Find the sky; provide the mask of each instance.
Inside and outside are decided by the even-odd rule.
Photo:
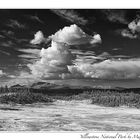
[[[139,79],[140,77],[140,10],[136,9],[97,9],[14,9],[1,9],[0,14],[0,82],[12,80],[31,79],[56,80],[77,79],[88,79],[111,80],[124,80]]]

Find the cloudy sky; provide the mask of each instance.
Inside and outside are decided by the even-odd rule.
[[[124,10],[120,9],[118,10],[102,9],[98,10],[82,9],[78,10],[70,9],[68,10],[64,9],[60,10],[56,9],[49,9],[15,10],[4,10],[0,10],[0,73],[1,81],[12,79],[42,79],[46,80],[51,79],[100,79],[102,80],[107,79],[109,80],[140,79],[140,10]]]

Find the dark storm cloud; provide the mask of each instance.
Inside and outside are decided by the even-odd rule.
[[[53,9],[55,10],[50,10],[59,16],[73,23],[79,24],[82,25],[86,25],[88,22],[88,20],[87,20],[83,17],[78,14],[75,10],[66,10],[62,9],[64,10],[57,9]]]

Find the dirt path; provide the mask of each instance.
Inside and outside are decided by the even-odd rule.
[[[139,130],[140,132],[140,110],[138,109],[129,108],[125,107],[114,108],[108,107],[104,107],[93,105],[86,101],[74,101],[70,102],[66,101],[57,101],[57,102],[50,104],[36,104],[23,106],[19,105],[14,106],[10,105],[0,105],[0,131],[94,131],[112,131]]]

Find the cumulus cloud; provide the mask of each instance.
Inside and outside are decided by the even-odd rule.
[[[128,28],[134,33],[136,32],[140,32],[140,19],[137,18],[128,24]]]
[[[42,31],[38,31],[34,36],[34,39],[30,41],[30,43],[35,45],[40,44],[45,41],[44,35]]]
[[[75,45],[90,44],[101,43],[101,38],[99,34],[97,34],[93,36],[91,36],[87,34],[79,27],[75,24],[72,25],[67,27],[65,27],[61,30],[60,30],[53,35],[51,37],[53,41],[58,42],[63,42],[68,44],[69,45]]]
[[[68,71],[67,65],[71,65],[74,58],[70,51],[69,50],[69,46],[68,46],[64,43],[60,43],[52,41],[51,45],[52,46],[47,49],[44,49],[44,48],[41,50],[40,55],[41,59],[34,64],[30,64],[28,65],[31,70],[32,74],[36,76],[36,77],[51,78],[49,77],[54,78],[52,77],[58,78],[60,77],[62,73],[67,73]]]
[[[134,39],[139,38],[140,28],[140,19],[138,18],[136,18],[136,19],[129,23],[128,25],[128,29],[125,29],[121,31],[121,33],[123,37],[127,37],[131,39]]]
[[[87,20],[83,17],[79,15],[76,11],[72,10],[68,9],[70,10],[60,9],[56,9],[54,10],[50,10],[59,16],[73,23],[79,24],[82,25],[86,25],[88,22],[88,20]]]
[[[92,44],[98,43],[102,43],[102,40],[100,35],[99,34],[95,34],[90,42]]]
[[[121,31],[121,35],[124,37],[127,37],[131,39],[137,39],[138,37],[138,35],[134,33],[133,33],[129,30],[125,29]]]
[[[5,75],[7,74],[2,71],[4,70],[0,70],[0,77]]]
[[[68,66],[68,68],[71,74],[71,76],[76,77],[91,78],[108,79],[132,79],[139,78],[140,76],[140,70],[139,72],[140,66],[140,61],[139,59],[137,60],[106,60],[99,63],[92,64],[88,63],[84,63],[79,65],[72,66]]]
[[[101,38],[99,34],[93,36],[95,37],[89,35],[85,33],[76,25],[72,25],[68,27],[65,27],[61,30],[60,30],[53,35],[51,37],[51,46],[45,50],[43,47],[39,54],[40,59],[35,62],[32,64],[27,64],[30,69],[33,76],[34,77],[48,79],[56,79],[63,78],[61,79],[70,78],[89,78],[110,79],[131,79],[140,78],[140,59],[129,59],[131,58],[123,59],[119,58],[120,56],[112,59],[110,55],[106,52],[99,56],[95,56],[94,52],[87,51],[86,53],[82,51],[78,50],[78,51],[70,49],[72,45],[78,45],[89,44],[101,42]],[[108,60],[102,59],[108,56]]]
[[[60,42],[61,44],[61,42],[65,43],[69,45],[81,45],[88,44],[92,45],[94,44],[101,43],[102,41],[101,36],[99,34],[95,34],[92,36],[87,34],[79,27],[75,24],[72,24],[74,25],[63,27],[65,28],[61,29],[58,31],[53,35],[52,35],[47,38],[45,38],[43,33],[42,31],[38,31],[34,36],[34,39],[29,42],[32,44],[40,44],[44,42],[46,44],[52,40],[55,42]]]
[[[16,77],[16,78],[25,79],[26,77],[26,79],[30,78],[34,78],[33,75],[32,76],[29,72],[25,71],[21,71],[19,75],[17,76]]]
[[[75,25],[71,25],[70,27],[65,27],[61,30],[60,30],[53,35],[51,36],[52,40],[51,45],[49,48],[45,49],[43,48],[40,52],[40,57],[41,59],[37,61],[33,64],[28,65],[33,75],[37,77],[46,78],[107,78],[111,79],[138,78],[140,75],[139,69],[140,67],[140,61],[136,60],[127,60],[129,61],[123,60],[107,60],[103,61],[100,59],[102,61],[97,63],[96,60],[100,58],[99,57],[95,57],[92,52],[91,54],[90,52],[86,55],[82,55],[85,53],[79,51],[74,53],[71,52],[73,52],[70,48],[71,45],[80,45],[84,44],[97,43],[102,38],[98,35],[94,35],[96,36],[92,37],[83,32],[79,27]],[[87,55],[90,54],[92,55]]]
[[[52,42],[51,40],[51,45],[50,47],[46,49],[42,48],[42,49],[40,52],[40,60],[39,60],[32,64],[27,65],[30,69],[33,75],[37,76],[35,77],[52,78],[62,78],[66,73],[67,75],[71,72],[68,70],[68,66],[73,65],[75,60],[76,60],[76,55],[74,54],[72,54],[72,52],[70,49],[71,45],[80,45],[87,44],[87,46],[90,44],[95,44],[102,41],[99,35],[91,36],[82,31],[82,29],[77,26],[75,24],[68,27],[65,27],[61,30],[60,30],[53,35],[51,36]]]

